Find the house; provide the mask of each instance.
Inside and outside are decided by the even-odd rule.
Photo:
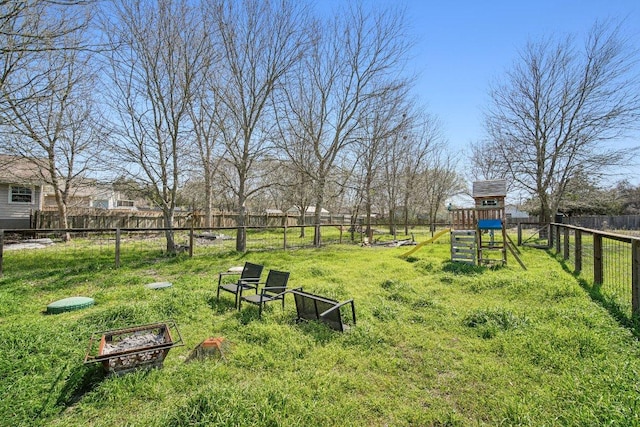
[[[300,211],[299,207],[295,206],[294,206],[286,210],[287,214],[298,216],[300,215]],[[305,216],[315,216],[315,206],[311,206],[307,207],[305,212]],[[329,211],[323,208],[321,208],[321,216],[327,216],[329,215]]]
[[[76,181],[67,198],[67,205],[68,209],[79,211],[83,209],[122,210],[126,211],[137,210],[137,207],[145,205],[140,201],[129,200],[122,192],[114,190],[113,185],[109,183],[102,183],[90,178],[83,178]],[[42,190],[43,196],[43,210],[49,211],[53,211],[57,209],[57,205],[55,197],[55,193],[51,185],[45,185]]]
[[[518,206],[512,204],[509,204],[505,205],[505,211],[507,218],[509,218],[515,220],[525,220],[529,219],[529,213],[527,212],[521,211],[518,207]]]
[[[285,213],[282,212],[282,210],[273,208],[268,208],[264,211],[267,216],[281,216]]]
[[[41,209],[43,202],[43,167],[38,164],[38,160],[6,155],[0,155],[0,229],[26,229],[31,228],[31,218],[34,212]]]

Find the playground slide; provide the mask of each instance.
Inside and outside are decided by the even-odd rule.
[[[445,229],[435,234],[432,238],[418,244],[413,248],[409,251],[400,256],[402,257],[406,257],[412,254],[418,250],[423,246],[425,245],[433,242],[445,234],[450,232],[450,229]]]

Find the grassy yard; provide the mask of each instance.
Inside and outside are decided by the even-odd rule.
[[[250,252],[243,255],[230,251],[216,256],[139,258],[116,270],[109,261],[77,251],[43,249],[24,254],[5,253],[5,274],[0,280],[0,426],[439,426],[518,425],[551,426],[640,425],[639,342],[592,299],[555,259],[540,249],[524,249],[525,272],[512,260],[507,268],[487,269],[449,263],[449,245],[444,242],[425,246],[408,259],[399,258],[408,248],[337,246],[316,250]],[[354,298],[359,323],[343,334],[314,323],[296,323],[293,299],[288,300],[284,313],[277,304],[268,308],[259,320],[257,307],[246,305],[241,312],[234,310],[231,293],[215,298],[216,273],[247,261],[291,272],[290,285],[341,300]],[[99,365],[82,365],[89,338],[94,332],[169,319],[176,320],[186,346],[171,349],[162,369],[105,378]],[[185,362],[191,352],[203,339],[222,335],[229,344],[224,359]],[[96,300],[94,307],[56,315],[44,315],[47,303],[79,294]],[[143,285],[158,281],[172,281],[172,288],[151,291]]]

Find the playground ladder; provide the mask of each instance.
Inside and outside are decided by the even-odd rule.
[[[453,230],[451,233],[451,260],[457,262],[463,262],[475,265],[476,263],[477,250],[476,241],[476,232],[473,230]]]

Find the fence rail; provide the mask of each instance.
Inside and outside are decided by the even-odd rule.
[[[612,233],[563,224],[551,223],[550,228],[551,234],[548,245],[571,266],[575,274],[590,282],[593,292],[597,293],[610,307],[629,320],[640,315],[640,238],[632,236]]]
[[[530,244],[552,250],[566,262],[567,267],[589,284],[592,291],[622,316],[630,320],[640,316],[640,238],[628,235],[616,234],[564,224],[553,223],[549,225],[519,223],[518,228],[518,245]],[[28,268],[35,267],[63,262],[63,253],[68,252],[74,257],[83,257],[87,262],[97,267],[131,265],[167,255],[165,228],[140,228],[84,229],[54,229],[0,230],[0,275],[12,268]],[[365,244],[366,226],[360,225],[326,224],[314,226],[290,226],[286,225],[269,227],[244,227],[247,237],[246,251],[275,250],[290,250],[315,247],[313,240],[316,226],[320,229],[322,246],[337,244]],[[236,227],[215,227],[211,228],[173,228],[174,238],[180,252],[190,256],[214,256],[223,252],[235,251]],[[408,235],[403,234],[404,227],[396,227],[396,233],[391,233],[389,224],[377,224],[370,245],[383,245],[401,242],[412,243],[427,240],[440,230],[448,227],[448,223],[411,228]],[[30,253],[34,246],[44,248],[36,257]],[[71,241],[63,243],[62,235],[71,235]],[[449,238],[441,238],[438,243],[449,244]]]
[[[12,261],[20,259],[20,265],[30,262],[41,265],[44,261],[56,263],[56,254],[61,255],[65,252],[73,253],[73,257],[85,257],[88,263],[119,267],[146,259],[151,260],[167,255],[165,228],[99,228],[83,229],[48,229],[0,230],[0,275],[10,268]],[[328,224],[315,226],[304,226],[242,227],[246,232],[247,240],[246,251],[277,250],[290,250],[315,247],[313,240],[316,226],[320,229],[322,246],[338,244],[364,244],[367,230],[365,226],[350,226],[339,224]],[[177,247],[177,254],[185,254],[189,256],[211,256],[224,252],[235,251],[235,243],[238,227],[215,227],[213,228],[173,228],[173,237]],[[418,227],[411,228],[409,235],[404,235],[399,226],[394,235],[388,230],[392,227],[388,225],[376,225],[374,232],[374,239],[367,244],[376,245],[383,245],[401,242],[408,243],[426,240],[445,225]],[[43,249],[44,252],[36,256],[29,254],[33,249]],[[62,241],[64,235],[72,236],[69,242]]]

